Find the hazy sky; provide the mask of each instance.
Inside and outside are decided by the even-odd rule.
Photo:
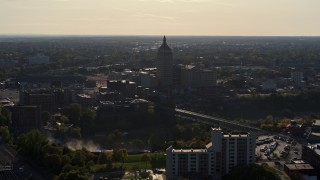
[[[0,0],[0,34],[57,34],[112,35],[160,35],[164,34],[171,35],[273,35],[320,36],[320,0]]]

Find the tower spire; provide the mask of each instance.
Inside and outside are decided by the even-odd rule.
[[[164,34],[163,40],[163,44],[166,44],[166,36]]]

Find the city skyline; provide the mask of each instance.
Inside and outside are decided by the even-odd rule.
[[[240,1],[232,0],[120,0],[108,0],[107,2],[100,0],[29,0],[25,1],[19,0],[0,0],[1,5],[0,10],[0,24],[1,22],[0,34],[37,34],[60,35],[174,35],[227,36],[319,36],[320,23],[316,18],[320,16],[320,12],[316,8],[320,6],[320,1],[316,0],[301,1],[299,0],[263,0],[259,1],[249,0]]]

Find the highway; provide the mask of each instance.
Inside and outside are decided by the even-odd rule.
[[[208,122],[224,124],[224,125],[234,127],[238,127],[242,129],[247,129],[249,130],[262,132],[265,131],[259,128],[243,124],[242,124],[232,121],[217,117],[215,117],[207,115],[194,112],[181,109],[177,108],[175,108],[175,112],[176,114],[180,114],[188,116],[190,116],[194,117],[208,120]]]

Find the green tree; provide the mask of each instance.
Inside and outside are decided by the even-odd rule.
[[[12,113],[6,108],[1,108],[1,114],[5,116],[7,120],[8,119],[10,122],[11,120]]]
[[[107,164],[111,162],[112,164],[112,152],[101,152],[98,159],[98,163],[101,164]]]
[[[57,173],[61,171],[62,160],[60,155],[56,154],[46,154],[44,158],[44,162],[47,168],[54,173]]]
[[[151,157],[147,154],[143,154],[141,157],[141,161],[145,162],[145,171],[146,173],[146,169],[148,164],[151,160]]]
[[[118,150],[114,150],[113,157],[113,158],[115,161],[119,161],[122,162],[122,166],[123,166],[126,159],[127,159],[128,153],[126,149],[120,149]]]
[[[0,126],[0,135],[3,139],[5,142],[9,142],[11,138],[10,132],[8,126]]]
[[[138,166],[137,165],[133,165],[131,169],[134,173],[135,180],[137,177],[137,171],[139,171],[140,170]]]
[[[9,126],[11,121],[11,112],[5,108],[0,108],[0,126]]]
[[[46,125],[51,119],[51,114],[47,111],[43,111],[42,114],[42,120],[44,125]]]
[[[268,166],[262,166],[254,164],[250,164],[252,165],[243,165],[235,167],[222,179],[227,180],[231,180],[235,179],[240,180],[248,180],[246,179],[255,180],[280,180],[280,179],[279,175],[275,172],[275,170]]]
[[[77,127],[70,127],[69,129],[68,127],[68,132],[71,137],[76,138],[81,138],[81,128]]]
[[[42,156],[41,157],[42,151],[42,147],[48,144],[48,140],[46,136],[41,133],[37,130],[32,130],[26,134],[22,134],[18,137],[17,141],[17,145],[20,152],[21,152],[25,155],[29,156],[30,158],[34,158],[37,160],[39,160]]]
[[[69,123],[69,120],[67,116],[63,115],[62,115],[60,119],[61,124],[62,123],[66,123],[64,124]]]
[[[62,109],[62,114],[67,116],[70,121],[70,123],[72,123],[78,126],[80,125],[80,118],[82,113],[82,109],[80,108],[82,108],[80,104],[74,103],[75,104],[70,104],[70,105]]]
[[[84,107],[82,107],[82,114],[80,118],[80,126],[82,130],[83,130],[85,134],[91,134],[93,131],[95,124],[96,116],[96,112],[95,110]]]
[[[71,162],[72,165],[81,167],[85,165],[86,163],[86,157],[85,153],[81,150],[77,150],[73,153],[72,157]]]

